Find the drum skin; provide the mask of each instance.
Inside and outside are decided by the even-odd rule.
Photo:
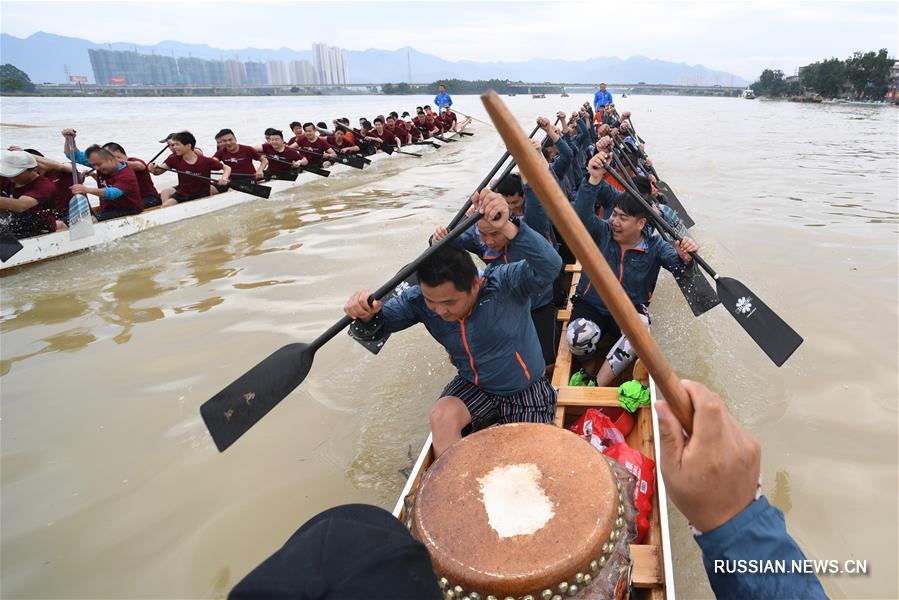
[[[449,448],[426,472],[414,502],[411,527],[413,535],[427,546],[437,577],[446,579],[450,588],[460,586],[466,594],[476,592],[484,598],[491,594],[500,598],[531,595],[538,599],[544,589],[556,590],[561,582],[572,582],[578,574],[587,573],[591,560],[600,556],[617,522],[619,495],[615,477],[605,457],[577,435],[552,425],[520,423],[488,428],[466,437]]]

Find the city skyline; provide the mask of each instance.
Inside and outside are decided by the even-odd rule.
[[[149,84],[156,85],[322,85],[346,85],[348,81],[348,68],[345,56],[341,48],[316,42],[313,46],[314,62],[303,60],[284,61],[279,59],[255,60],[224,59],[220,60],[199,58],[191,56],[179,57],[125,50],[89,49],[88,53],[95,82],[101,85]],[[72,81],[80,81],[81,75],[74,75]]]

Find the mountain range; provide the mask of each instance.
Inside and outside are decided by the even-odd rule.
[[[421,83],[453,78],[473,80],[494,78],[531,82],[571,82],[588,83],[602,80],[612,83],[636,83],[726,85],[747,85],[747,81],[737,75],[704,67],[635,56],[624,59],[616,57],[603,57],[577,61],[558,59],[537,59],[515,62],[450,61],[406,47],[395,50],[368,49],[363,51],[345,50],[350,83],[364,83],[409,82],[408,74],[411,69],[412,82]],[[164,41],[151,46],[120,42],[100,44],[83,39],[42,32],[37,32],[25,38],[19,38],[5,33],[0,36],[0,62],[12,64],[27,73],[33,82],[63,83],[68,81],[67,74],[84,75],[93,83],[93,75],[87,49],[133,50],[142,53],[183,57],[190,56],[207,59],[272,60],[312,60],[311,50],[245,48],[237,50],[223,50],[203,44],[191,44],[174,41]]]

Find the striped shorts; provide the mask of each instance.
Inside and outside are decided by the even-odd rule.
[[[502,424],[519,422],[550,423],[554,420],[557,392],[545,376],[525,389],[510,395],[501,395],[488,393],[459,375],[447,384],[442,393],[442,397],[453,396],[462,400],[471,415],[471,430],[476,431],[486,426],[496,423]]]

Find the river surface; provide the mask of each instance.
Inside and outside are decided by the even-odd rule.
[[[445,354],[420,327],[395,336],[377,357],[342,335],[319,351],[307,381],[226,453],[218,454],[198,415],[199,405],[279,346],[313,338],[340,317],[344,300],[357,288],[375,288],[420,252],[434,228],[447,222],[502,151],[492,128],[478,124],[475,137],[420,158],[400,157],[193,220],[160,227],[87,253],[35,266],[2,279],[0,390],[2,394],[2,597],[7,598],[219,598],[308,518],[335,503],[369,502],[391,509],[427,432],[427,410],[452,373]],[[653,303],[655,335],[682,376],[701,380],[722,394],[737,417],[762,442],[764,492],[785,513],[789,529],[811,559],[868,560],[867,576],[827,576],[822,581],[833,598],[897,598],[897,111],[883,107],[810,105],[729,99],[636,96],[617,100],[632,116],[659,171],[690,210],[704,257],[721,273],[741,280],[803,335],[806,341],[783,368],[777,369],[721,307],[694,319],[671,279],[663,274]],[[389,112],[411,110],[429,97],[340,97],[285,98],[2,99],[2,144],[36,148],[61,159],[62,127],[76,127],[81,145],[117,140],[132,154],[150,158],[167,132],[188,127],[210,152],[217,129],[231,126],[243,143],[259,143],[265,127]],[[684,598],[710,597],[698,550],[675,506],[670,507],[677,593]],[[574,108],[587,97],[537,99],[504,98],[529,131],[534,117]],[[477,97],[457,96],[458,109],[486,119]]]

